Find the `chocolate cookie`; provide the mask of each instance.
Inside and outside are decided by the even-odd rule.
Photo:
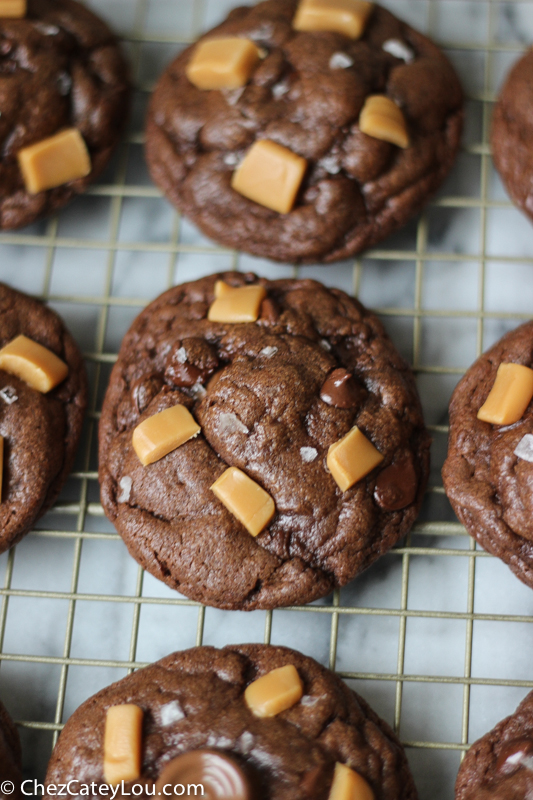
[[[120,731],[133,745],[137,763],[129,772],[128,790],[134,781],[146,787],[140,797],[150,796],[164,785],[205,784],[207,797],[252,800],[328,800],[336,763],[344,764],[368,793],[346,795],[383,800],[416,800],[417,795],[403,749],[390,727],[371,710],[367,703],[331,672],[312,659],[288,648],[256,644],[230,646],[220,650],[204,646],[173,654],[109,686],[85,702],[68,721],[59,738],[47,771],[46,783],[62,784],[72,780],[96,784],[92,791],[95,796],[106,775],[118,782],[125,769],[113,763],[113,733]],[[279,698],[279,685],[284,693],[289,683],[296,691],[289,697]],[[126,703],[142,709],[138,716],[123,710]],[[234,792],[222,790],[223,783],[233,784]],[[257,706],[257,698],[277,705]],[[107,710],[116,715],[111,723]]]
[[[51,506],[57,497],[71,469],[81,432],[87,398],[87,382],[82,357],[74,341],[56,313],[35,300],[0,283],[0,438],[3,449],[3,462],[0,513],[0,553],[17,542]],[[46,359],[35,366],[34,373],[42,377],[47,369],[46,358],[61,366],[64,377],[53,389],[35,388],[20,377],[21,369],[28,370],[33,363],[32,343],[38,346],[37,358]],[[20,355],[12,349],[20,343],[31,350]]]
[[[126,335],[110,380],[100,422],[99,474],[103,507],[133,555],[146,570],[192,599],[224,608],[268,608],[312,601],[347,583],[389,549],[411,528],[420,507],[428,473],[429,445],[413,375],[392,344],[378,319],[348,295],[310,280],[268,280],[231,272],[175,287],[158,298],[140,314]],[[254,303],[256,322],[213,321],[225,317],[221,301],[244,316],[243,298]],[[165,437],[159,422],[176,423],[181,445],[155,451]],[[352,451],[357,453],[356,465],[349,457]]]
[[[533,220],[533,51],[530,50],[515,64],[507,78],[494,110],[492,133],[492,148],[495,165],[513,202]]]
[[[533,405],[530,401],[533,391],[533,323],[528,322],[506,335],[475,362],[457,386],[450,403],[450,428],[448,454],[443,470],[444,488],[457,515],[468,531],[486,550],[503,560],[522,581],[533,588],[533,448]],[[525,394],[520,416],[514,422],[500,416],[501,422],[492,423],[478,417],[484,407],[498,375],[504,405],[510,401],[500,374],[503,365],[503,382],[508,365],[520,365],[517,381],[524,379],[530,383],[531,395]],[[512,394],[512,379],[509,383]]]
[[[155,90],[148,113],[146,155],[153,179],[173,203],[211,237],[225,245],[280,261],[301,262],[333,261],[346,258],[385,238],[417,212],[449,173],[459,146],[463,118],[461,85],[449,61],[433,43],[378,5],[373,6],[358,40],[335,31],[298,31],[293,28],[299,0],[268,0],[250,8],[235,8],[224,23],[201,38],[200,43],[216,37],[245,37],[258,48],[259,62],[252,70],[248,83],[240,88],[207,91],[193,86],[195,46],[186,50],[168,67]],[[257,191],[258,173],[262,172],[275,206],[287,188],[288,203],[283,214],[249,199],[231,186],[242,187],[242,173],[234,184],[236,171],[258,141],[276,143],[261,164],[250,162],[249,188]],[[386,95],[385,122],[380,107],[362,123],[361,114],[371,96]],[[284,185],[289,171],[293,175],[291,188]]]
[[[461,765],[456,784],[455,800],[515,800],[524,800],[532,796],[533,788],[533,691],[524,700],[512,715],[498,724],[494,729],[472,745]]]
[[[85,189],[103,170],[120,138],[127,116],[129,104],[128,70],[114,35],[100,19],[75,0],[28,0],[25,18],[0,18],[0,229],[11,229],[23,226],[60,208]],[[40,180],[32,180],[32,165],[27,176],[19,159],[24,152],[34,164]],[[75,143],[49,138],[61,133],[70,128],[77,136]],[[81,158],[81,169],[70,170],[72,156]],[[25,149],[44,142],[48,148],[41,153]],[[63,184],[47,189],[41,188],[64,180]],[[65,150],[71,144],[74,150]]]
[[[22,778],[21,765],[21,747],[17,729],[11,718],[2,703],[0,703],[0,775],[2,783],[2,793],[3,797],[7,797],[17,800],[21,797],[21,782]],[[4,782],[12,782],[14,789],[11,793],[8,786],[4,786]]]

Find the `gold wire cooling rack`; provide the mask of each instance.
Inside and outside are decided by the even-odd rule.
[[[389,0],[383,4],[441,42],[457,67],[467,91],[467,123],[463,149],[452,177],[419,220],[360,259],[328,267],[300,268],[281,266],[216,247],[170,208],[150,181],[142,158],[142,121],[147,98],[161,69],[177,51],[218,20],[234,3],[228,0],[92,0],[88,3],[121,32],[133,65],[137,93],[129,136],[100,183],[57,218],[0,237],[0,279],[46,300],[60,312],[85,351],[92,386],[89,418],[75,469],[56,506],[18,546],[0,559],[3,577],[0,612],[0,693],[20,726],[26,777],[42,779],[52,747],[67,717],[94,691],[175,649],[205,643],[219,645],[240,641],[268,641],[295,646],[336,670],[392,723],[405,743],[422,800],[451,800],[456,771],[467,746],[511,710],[533,685],[531,631],[533,596],[500,562],[479,549],[455,520],[442,489],[440,471],[446,448],[448,400],[456,381],[476,356],[506,330],[531,316],[533,244],[530,226],[510,204],[493,169],[488,142],[492,104],[505,71],[533,37],[533,0]],[[433,439],[433,473],[422,516],[407,539],[348,587],[311,606],[247,614],[205,608],[172,592],[138,568],[104,515],[99,501],[96,465],[96,432],[102,397],[123,334],[144,304],[172,284],[227,268],[252,269],[270,278],[305,274],[354,293],[378,311],[402,352],[413,363]]]

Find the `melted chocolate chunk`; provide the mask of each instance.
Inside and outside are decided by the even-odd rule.
[[[533,770],[533,739],[523,737],[512,740],[505,744],[498,757],[496,765],[496,771],[506,775],[511,774],[522,766],[531,771]]]
[[[153,372],[145,376],[134,382],[131,388],[131,393],[134,405],[139,415],[142,414],[152,400],[161,390],[164,384],[162,377],[157,373]]]
[[[167,364],[165,372],[165,377],[168,382],[179,387],[189,388],[198,383],[204,383],[217,368],[219,364],[216,350],[207,341],[194,337],[178,341],[172,349]]]
[[[156,783],[156,796],[163,793],[163,786],[186,786],[190,784],[201,784],[203,788],[203,797],[209,800],[251,800],[251,788],[247,777],[235,759],[220,751],[210,750],[195,750],[176,757],[167,764]]]
[[[418,481],[416,473],[411,457],[404,455],[395,461],[378,475],[374,495],[376,501],[384,510],[391,511],[401,510],[412,503],[416,498],[418,486]]]
[[[337,368],[328,377],[321,388],[320,395],[321,399],[330,406],[346,409],[352,408],[358,405],[360,394],[358,387],[352,374],[343,368]]]
[[[260,312],[260,321],[269,324],[273,324],[278,321],[280,314],[278,306],[272,298],[267,297],[262,301]]]

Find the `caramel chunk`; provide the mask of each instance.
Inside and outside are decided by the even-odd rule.
[[[133,447],[142,464],[146,466],[159,460],[192,438],[198,435],[201,429],[186,407],[179,404],[153,415],[147,418],[134,429],[132,440]]]
[[[275,505],[271,496],[260,486],[242,471],[234,467],[229,467],[210,488],[224,505],[244,526],[253,537],[257,536],[270,522],[275,512]]]
[[[228,287],[220,292],[210,307],[207,318],[211,321],[226,323],[240,323],[255,322],[259,316],[262,302],[267,293],[265,288],[257,285],[234,288]]]
[[[0,18],[22,18],[26,16],[27,10],[27,0],[0,0]]]
[[[232,287],[228,284],[221,280],[216,280],[214,288],[214,294],[216,299],[223,296],[234,290],[234,287]]]
[[[373,3],[362,0],[301,0],[296,13],[293,24],[294,29],[301,31],[334,31],[345,35],[355,40],[363,35],[367,21],[373,7]]]
[[[196,47],[186,70],[187,77],[191,83],[201,90],[235,89],[245,86],[248,82],[261,57],[259,49],[251,40],[245,38],[229,37],[201,41]]]
[[[383,95],[374,95],[367,98],[359,118],[359,129],[368,136],[394,144],[401,148],[405,149],[409,147],[410,141],[405,118],[403,112],[391,99]]]
[[[356,772],[345,765],[337,762],[335,768],[334,777],[328,800],[374,800],[374,794],[368,783]]]
[[[327,457],[327,465],[334,479],[342,491],[347,490],[373,470],[377,465],[383,461],[383,456],[355,425],[342,439],[330,446]]]
[[[511,363],[504,363],[499,366],[494,384],[485,402],[477,414],[479,420],[498,425],[510,425],[521,419],[533,396],[533,370],[522,365]]]
[[[0,369],[21,379],[33,388],[42,393],[47,393],[65,379],[68,374],[68,366],[62,360],[46,347],[21,334],[0,350]]]
[[[143,709],[133,704],[124,704],[110,707],[107,712],[105,725],[104,744],[104,777],[107,784],[118,785],[122,780],[127,781],[139,779],[141,772],[141,762]]]
[[[247,705],[256,717],[273,717],[295,705],[303,695],[303,686],[299,675],[294,665],[290,664],[283,667],[275,669],[250,684],[245,691],[244,696]]]
[[[83,138],[77,129],[71,128],[20,150],[18,154],[18,160],[27,191],[33,194],[60,186],[71,181],[87,176],[91,171],[91,159]]]
[[[289,213],[293,208],[307,168],[307,161],[281,145],[268,140],[258,140],[250,149],[233,176],[232,187],[237,192],[260,205],[283,214]]]

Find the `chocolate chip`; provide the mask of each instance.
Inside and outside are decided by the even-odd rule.
[[[163,378],[157,373],[151,373],[148,375],[144,376],[133,383],[131,389],[131,394],[136,410],[141,415],[152,400],[161,390],[164,384]]]
[[[204,383],[217,368],[219,364],[218,356],[215,348],[203,339],[192,337],[177,342],[172,349],[168,358],[165,373],[165,378],[169,383],[180,387],[189,388],[198,383]]]
[[[243,770],[234,758],[221,751],[209,750],[193,750],[176,757],[167,764],[156,783],[155,789],[157,794],[162,794],[163,788],[168,785],[181,786],[191,784],[202,784],[208,797],[217,798],[221,800],[251,800],[252,795],[250,783]]]
[[[321,399],[329,405],[339,408],[347,409],[357,406],[360,396],[360,391],[359,391],[353,375],[343,368],[337,368],[328,377],[321,388],[320,395]]]
[[[280,314],[277,305],[273,299],[267,296],[262,302],[260,312],[259,321],[263,321],[269,324],[273,324],[277,322],[279,318]]]
[[[376,501],[385,511],[395,511],[400,510],[413,503],[416,497],[418,488],[418,481],[415,469],[410,455],[402,455],[378,475],[374,495]]]

